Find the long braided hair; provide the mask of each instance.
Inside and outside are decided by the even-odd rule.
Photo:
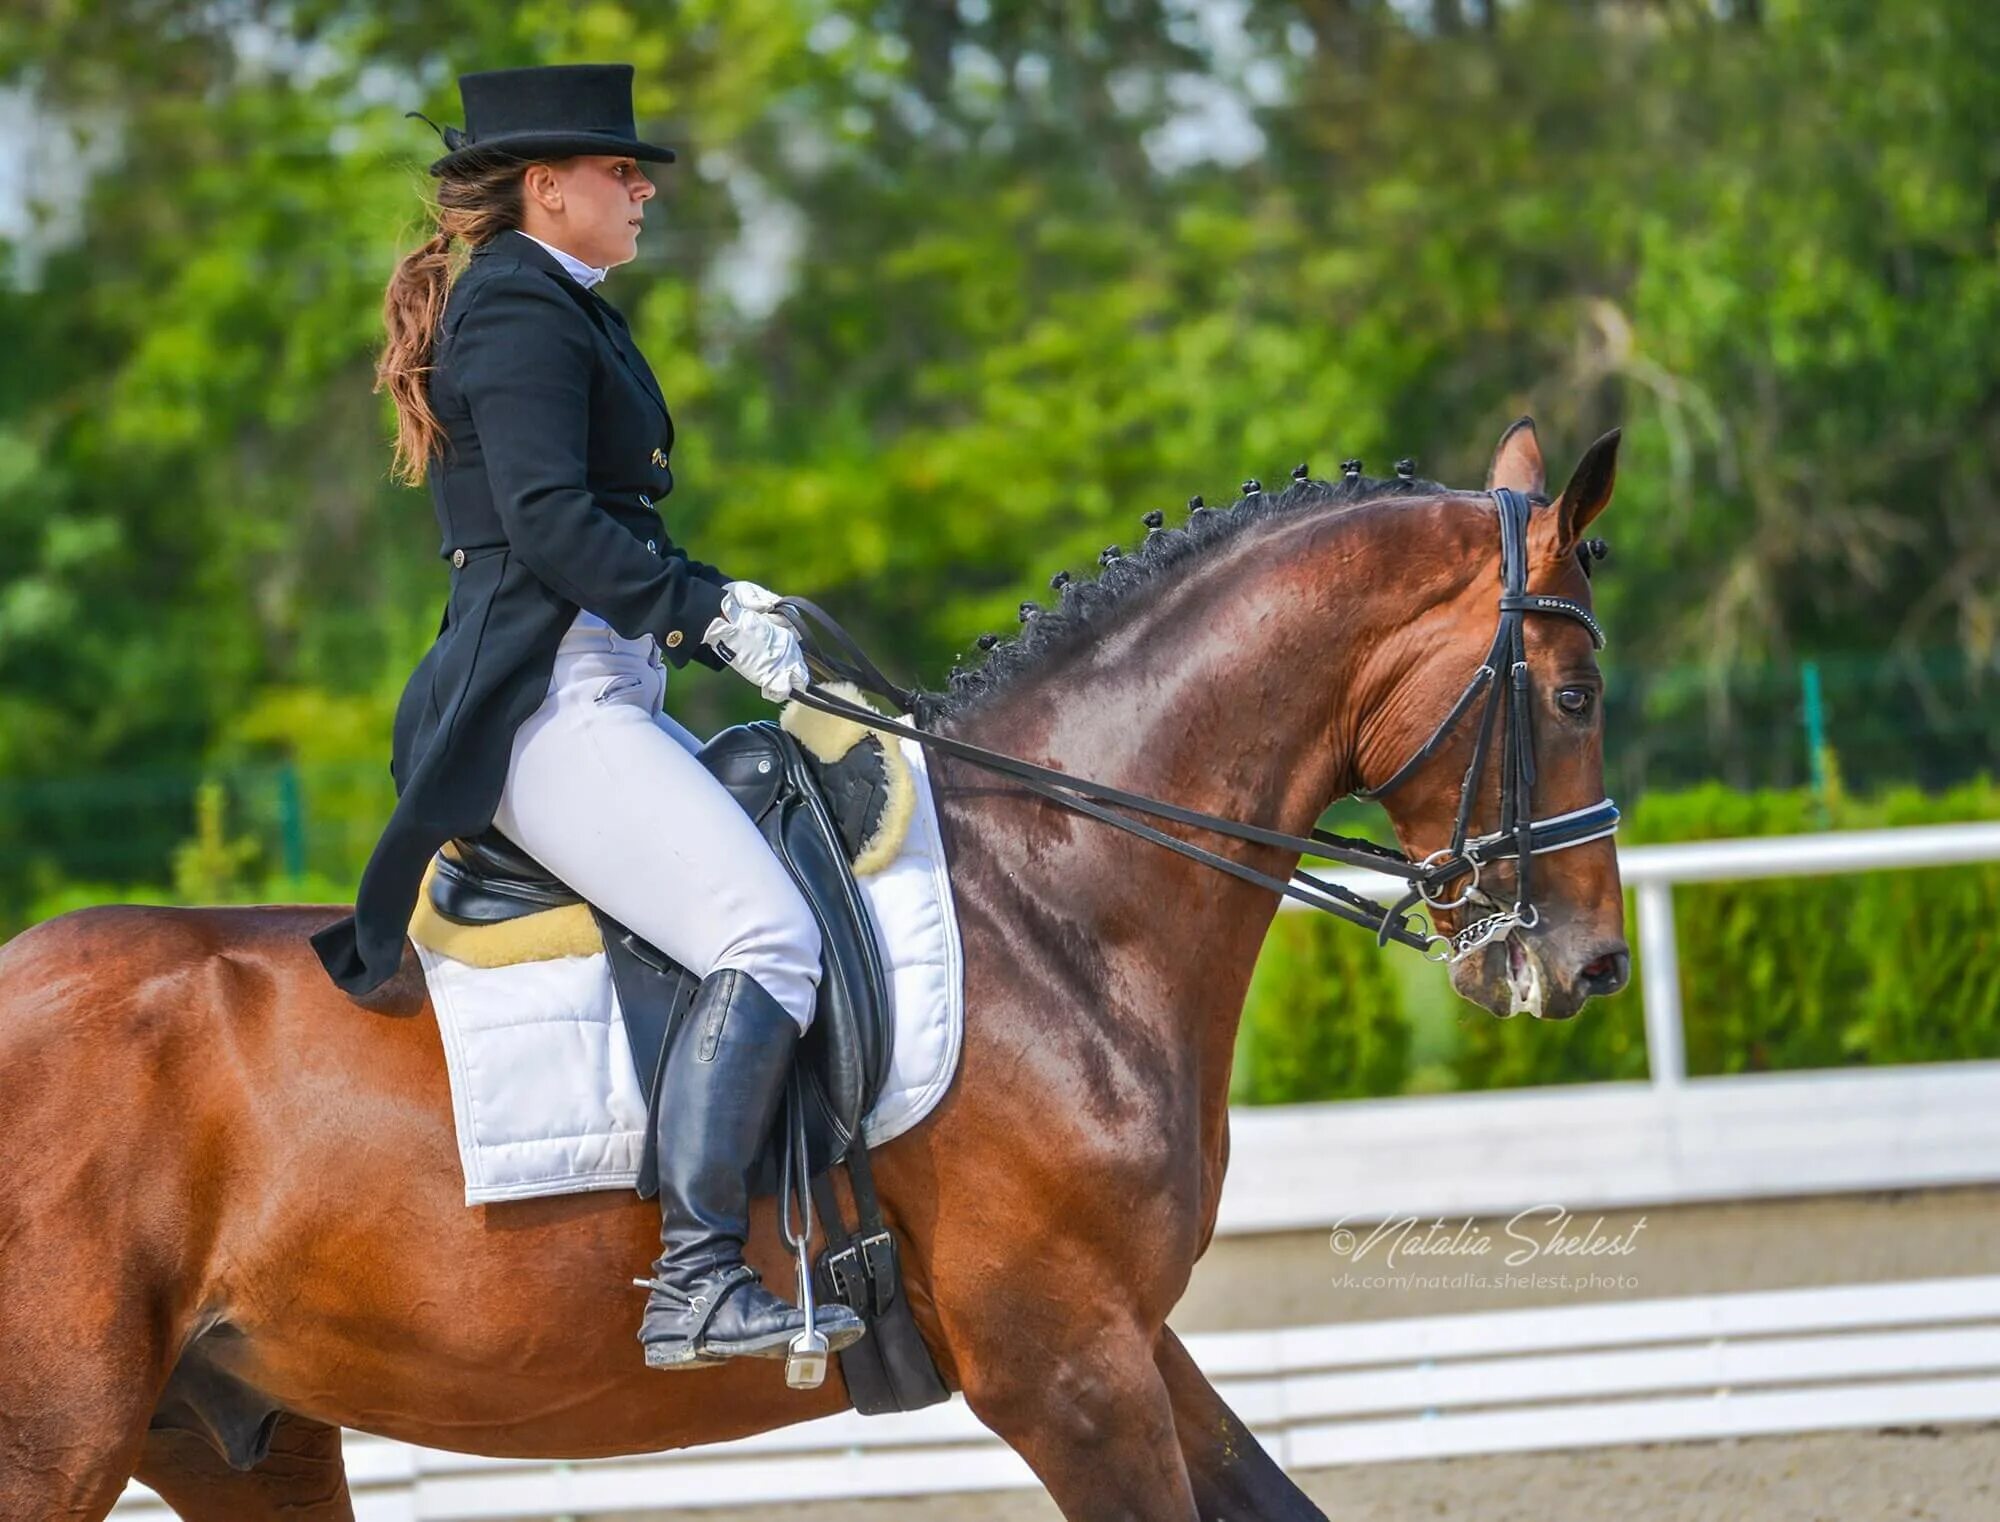
[[[439,176],[434,200],[427,200],[431,235],[398,262],[385,291],[383,311],[387,340],[377,364],[374,392],[389,390],[398,415],[392,478],[405,485],[423,485],[432,456],[441,449],[445,435],[429,403],[429,380],[437,332],[455,273],[454,242],[468,250],[521,223],[523,159],[492,154]]]

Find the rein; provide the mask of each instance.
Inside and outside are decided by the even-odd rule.
[[[1319,830],[1300,836],[1213,815],[1073,775],[901,722],[813,687],[792,693],[793,700],[1008,777],[1033,794],[1241,879],[1372,931],[1381,945],[1394,940],[1439,961],[1459,962],[1492,941],[1539,921],[1530,896],[1530,858],[1608,837],[1618,827],[1619,811],[1608,798],[1584,809],[1535,821],[1531,802],[1535,771],[1527,709],[1531,691],[1522,630],[1528,613],[1564,615],[1583,624],[1600,650],[1605,640],[1591,613],[1576,601],[1526,592],[1528,500],[1522,493],[1502,488],[1490,492],[1501,512],[1503,590],[1496,633],[1488,655],[1433,733],[1382,785],[1352,795],[1373,800],[1398,788],[1435,755],[1482,693],[1486,697],[1473,757],[1463,782],[1450,845],[1421,859],[1363,840]],[[1409,889],[1394,905],[1386,905],[1298,869],[1284,880],[1115,811],[1120,808],[1288,852],[1311,855],[1401,878]],[[782,598],[778,608],[797,628],[810,665],[824,675],[882,695],[913,712],[917,695],[892,682],[833,618],[808,599]],[[1451,910],[1476,900],[1492,904],[1478,887],[1483,865],[1500,859],[1517,862],[1517,901],[1447,937],[1411,920],[1414,910]],[[1497,729],[1501,735],[1503,774],[1501,820],[1495,832],[1468,838],[1470,811]],[[1472,879],[1454,899],[1440,895],[1468,873]]]

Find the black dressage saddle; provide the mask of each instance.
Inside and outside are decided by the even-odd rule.
[[[893,1042],[886,976],[867,904],[849,863],[878,821],[885,801],[880,740],[869,735],[834,763],[819,762],[775,722],[761,721],[720,731],[698,756],[739,803],[789,869],[811,907],[822,935],[823,967],[814,1018],[800,1044],[796,1072],[805,1104],[808,1177],[845,1161],[855,1136],[886,1081]],[[580,896],[491,826],[477,837],[461,838],[437,858],[429,898],[439,914],[459,924],[493,924],[580,901]],[[648,1111],[647,1136],[655,1134],[658,1083],[669,1039],[691,1002],[700,979],[595,905],[589,906],[603,937]],[[781,1125],[759,1155],[752,1190],[768,1195],[778,1191]],[[643,1198],[657,1194],[657,1159],[648,1147],[637,1187]]]

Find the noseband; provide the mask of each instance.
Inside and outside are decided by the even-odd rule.
[[[1525,656],[1524,625],[1528,614],[1557,614],[1584,624],[1598,650],[1605,646],[1601,628],[1580,602],[1527,592],[1527,527],[1532,504],[1524,493],[1498,487],[1490,492],[1500,512],[1503,587],[1496,632],[1488,655],[1435,730],[1385,782],[1352,795],[1373,800],[1393,792],[1432,759],[1480,697],[1485,696],[1473,756],[1463,779],[1451,842],[1420,860],[1367,841],[1313,829],[1307,837],[1270,830],[1140,795],[907,725],[813,687],[793,694],[793,700],[1012,778],[1030,792],[1214,868],[1375,932],[1379,945],[1395,940],[1440,961],[1458,962],[1517,928],[1532,928],[1540,919],[1530,896],[1531,858],[1609,837],[1617,828],[1620,813],[1608,797],[1591,806],[1541,820],[1532,818],[1532,792],[1536,777],[1531,730],[1532,681]],[[1300,855],[1312,855],[1404,879],[1409,891],[1389,906],[1300,870],[1283,880],[1118,812],[1120,808]],[[891,682],[829,614],[803,598],[785,598],[778,607],[797,626],[810,663],[819,673],[889,697],[909,712],[917,696]],[[1501,816],[1496,831],[1468,839],[1469,817],[1497,730],[1502,748]],[[1411,917],[1420,904],[1434,914],[1474,903],[1494,910],[1451,936],[1439,935]],[[1508,859],[1517,863],[1515,903],[1503,909],[1478,886],[1484,865]],[[1454,898],[1444,896],[1460,878],[1472,879]]]

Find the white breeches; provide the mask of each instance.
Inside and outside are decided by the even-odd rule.
[[[667,672],[652,636],[629,641],[589,614],[580,614],[560,643],[545,701],[517,730],[494,822],[501,832],[583,896],[698,976],[733,968],[756,979],[806,1030],[811,1022],[820,972],[820,936],[812,914],[788,872],[742,809],[694,755],[701,741],[661,709]]]

